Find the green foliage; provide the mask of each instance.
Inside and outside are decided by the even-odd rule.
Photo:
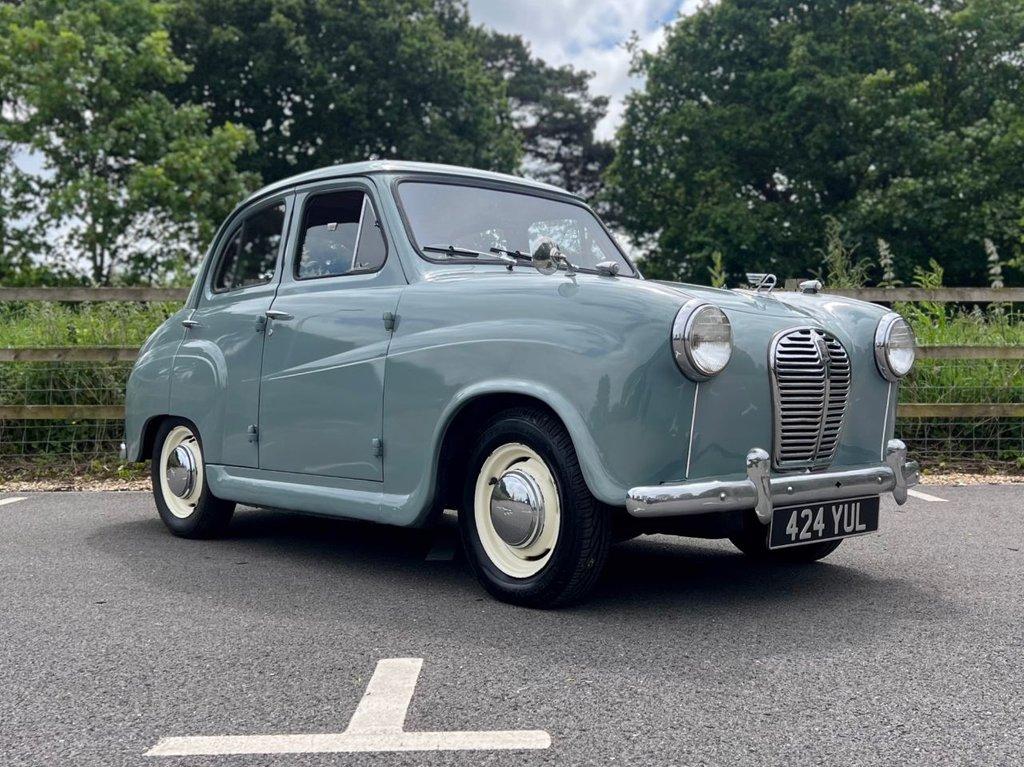
[[[170,20],[173,49],[192,68],[171,91],[175,102],[206,104],[216,121],[246,125],[256,136],[259,150],[241,159],[242,167],[257,173],[267,182],[327,164],[387,157],[450,163],[506,171],[514,170],[519,159],[519,142],[504,96],[504,87],[484,66],[463,3],[453,0],[178,0]]]
[[[866,260],[854,260],[855,246],[849,246],[844,239],[842,226],[838,219],[830,216],[826,218],[825,232],[826,242],[824,250],[819,250],[824,268],[823,281],[826,288],[839,289],[848,289],[865,287],[871,264]]]
[[[235,161],[253,142],[249,130],[227,122],[211,129],[205,108],[189,104],[174,105],[163,91],[188,76],[189,66],[173,55],[165,25],[169,6],[149,0],[29,0],[20,4],[0,6],[0,100],[0,141],[32,150],[45,161],[45,173],[35,179],[32,194],[51,249],[84,259],[93,282],[110,283],[121,268],[129,281],[159,279],[168,261],[194,259],[223,217],[255,180],[235,170]]]
[[[509,35],[480,29],[479,51],[488,68],[499,82],[505,83],[514,124],[521,136],[525,154],[523,168],[529,176],[567,189],[588,198],[594,198],[599,192],[602,173],[612,159],[615,150],[610,142],[596,140],[594,135],[597,124],[607,113],[608,98],[590,94],[589,83],[592,74],[569,66],[553,67],[531,54],[528,44],[519,35]]]
[[[45,302],[0,303],[0,347],[132,346],[140,346],[164,319],[180,308],[180,304],[170,303],[141,304],[109,302],[74,305]]]
[[[878,284],[879,287],[888,288],[894,288],[900,286],[902,283],[897,277],[894,266],[894,259],[891,248],[888,242],[882,238],[877,238],[877,245],[879,257],[878,262],[882,276]]]
[[[994,289],[1000,289],[1004,287],[1003,272],[1003,264],[1000,258],[996,244],[986,237],[983,242],[987,258],[988,267],[987,272],[990,287]]]
[[[0,137],[0,283],[9,284],[17,281],[20,274],[31,266],[31,257],[39,252],[42,244],[41,229],[33,208],[33,180],[30,174],[24,173],[15,162],[16,146]]]
[[[810,3],[794,0],[724,0],[707,4],[671,27],[661,51],[636,56],[636,67],[646,85],[628,98],[617,156],[608,174],[609,195],[621,226],[651,252],[644,269],[653,276],[693,276],[714,249],[723,251],[730,272],[770,270],[785,278],[815,271],[820,222],[829,214],[842,221],[852,244],[868,247],[880,236],[892,244],[896,270],[905,273],[935,257],[954,284],[982,284],[986,268],[980,245],[987,236],[1014,260],[1021,252],[1024,209],[1024,97],[1019,43],[1024,37],[1024,6],[1017,0],[826,0]]]
[[[710,283],[713,287],[723,288],[727,287],[728,277],[724,263],[724,257],[720,251],[714,251],[711,255],[711,264],[708,268]]]
[[[904,316],[918,333],[923,328],[930,327],[936,329],[946,327],[955,315],[947,311],[946,304],[938,302],[923,301],[919,302],[898,303],[894,306],[895,310]],[[912,281],[913,287],[928,290],[943,287],[944,268],[932,258],[927,268],[920,266],[915,266]]]

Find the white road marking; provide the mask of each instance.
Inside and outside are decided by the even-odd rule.
[[[24,497],[10,497],[8,498],[0,499],[0,506],[11,504],[22,501],[27,499]]]
[[[344,732],[335,734],[296,734],[241,736],[162,737],[146,756],[189,756],[208,755],[425,751],[547,749],[551,743],[550,734],[542,730],[494,731],[407,732],[402,729],[423,662],[421,658],[394,658],[379,661],[365,693]]]
[[[926,493],[911,489],[907,490],[909,496],[922,500],[932,502],[948,502],[947,499],[943,499]]]

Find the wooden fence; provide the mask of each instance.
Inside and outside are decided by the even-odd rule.
[[[0,302],[23,301],[41,301],[78,303],[89,302],[183,302],[189,291],[183,288],[160,288],[140,287],[106,288],[77,287],[67,288],[17,288],[0,288]],[[876,303],[912,302],[967,303],[1024,303],[1024,288],[951,288],[932,289],[906,288],[867,288],[826,290],[831,294],[849,297]],[[786,290],[797,290],[797,280],[786,280]]]
[[[0,302],[23,301],[80,302],[182,302],[189,290],[145,287],[106,288],[74,287],[70,288],[0,288]],[[830,293],[878,303],[910,302],[1005,303],[1024,303],[1024,288],[944,288],[934,289],[900,288],[863,288],[848,290],[829,290]],[[23,362],[132,362],[139,351],[134,347],[39,347],[35,348],[0,348],[0,363]],[[904,403],[899,405],[898,416],[905,418],[1024,418],[1024,404],[1006,403]],[[123,407],[118,405],[18,405],[0,407],[0,419],[21,420],[113,420],[123,418]],[[1024,348],[1005,346],[933,346],[919,348],[919,358],[942,360],[1024,360]],[[796,281],[787,280],[786,289],[796,289]]]

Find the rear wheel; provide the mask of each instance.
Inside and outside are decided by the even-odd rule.
[[[842,542],[840,539],[778,549],[769,549],[768,544],[769,526],[760,523],[752,513],[745,521],[743,532],[730,537],[730,541],[742,552],[748,556],[762,561],[797,564],[814,562],[827,556],[837,549]]]
[[[462,511],[458,521],[470,564],[483,586],[497,599],[526,606],[547,607],[563,605],[582,599],[594,585],[606,559],[611,535],[610,512],[592,496],[585,484],[570,437],[558,420],[544,412],[530,408],[518,408],[498,414],[485,427],[469,461]]]
[[[178,419],[170,419],[161,424],[155,439],[154,456],[151,462],[151,478],[155,502],[161,518],[170,531],[176,535],[188,538],[214,537],[223,533],[232,516],[236,504],[216,497],[211,493],[207,482],[201,440],[191,423]]]

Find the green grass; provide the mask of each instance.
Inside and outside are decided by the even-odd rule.
[[[74,305],[43,302],[0,303],[0,347],[127,346],[139,346],[169,316],[179,308],[181,304],[171,303],[144,304],[111,302],[87,303]]]
[[[0,347],[138,346],[180,305],[123,303],[65,304],[29,302],[0,304]],[[0,363],[0,404],[121,404],[130,364],[42,363]],[[1024,402],[1024,365],[1021,361],[973,360],[920,360],[901,389],[901,402],[938,403]],[[941,304],[916,303],[895,307],[911,321],[921,345],[1024,346],[1024,314],[1011,312],[1009,307],[988,312],[951,310]],[[79,454],[85,457],[106,451],[119,438],[106,427],[99,430],[86,423],[73,424],[0,422],[0,455],[41,454]],[[1024,454],[1020,423],[905,423],[904,428],[923,444],[932,442],[946,452],[962,446],[964,456],[975,453],[1017,462]]]
[[[893,308],[907,318],[914,330],[920,345],[1002,346],[1024,346],[1024,314],[1008,312],[948,310],[939,304],[900,304]]]

